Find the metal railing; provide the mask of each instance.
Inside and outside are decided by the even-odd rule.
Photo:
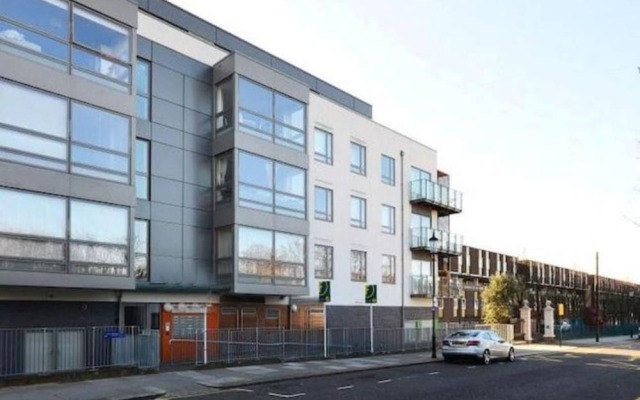
[[[449,209],[454,212],[461,212],[463,205],[463,194],[446,186],[425,179],[421,179],[410,182],[410,201],[421,200]]]
[[[0,377],[92,370],[110,367],[132,367],[144,369],[159,368],[159,332],[152,330],[141,331],[138,327],[84,327],[82,328],[44,328],[0,329]]]
[[[279,362],[312,359],[347,357],[366,355],[420,351],[431,349],[431,328],[415,328],[374,329],[373,336],[369,328],[345,328],[327,329],[326,334],[326,354],[324,330],[289,330],[278,328],[223,329],[201,331],[193,334],[191,338],[183,338],[178,341],[171,341],[172,364],[230,364],[242,362],[272,361]],[[446,325],[436,330],[436,344],[439,349],[443,338],[454,329],[459,329],[456,323],[450,327]]]
[[[449,232],[428,228],[411,228],[411,240],[410,247],[416,249],[425,249],[432,252],[451,254],[462,254],[463,237]],[[429,239],[435,236],[438,240],[434,243]]]
[[[410,279],[410,296],[427,297],[432,297],[433,289],[432,284],[433,280],[431,276],[427,275],[412,275]]]

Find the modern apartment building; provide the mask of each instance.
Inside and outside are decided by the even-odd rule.
[[[164,0],[31,0],[0,2],[0,327],[135,325],[162,331],[162,343],[194,329],[267,326],[278,327],[311,327],[326,320],[317,298],[318,280],[332,281],[332,298],[326,313],[327,326],[369,326],[369,308],[363,304],[365,284],[377,284],[379,302],[374,308],[375,327],[415,326],[429,321],[432,302],[432,259],[443,265],[462,252],[461,237],[449,232],[449,216],[462,210],[462,195],[449,188],[449,176],[438,169],[436,151],[373,121],[371,105],[201,19]]]

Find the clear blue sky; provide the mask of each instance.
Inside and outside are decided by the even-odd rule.
[[[229,2],[170,0],[180,6],[373,104],[374,119],[438,149],[440,167],[452,175],[452,185],[465,193],[464,213],[452,217],[452,230],[463,234],[467,244],[593,272],[595,251],[600,250],[603,275],[640,281],[640,270],[635,253],[640,246],[640,220],[640,180],[640,73],[640,0],[563,0],[515,1],[433,0],[385,0],[236,0]]]

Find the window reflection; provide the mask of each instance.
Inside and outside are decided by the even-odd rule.
[[[4,0],[0,2],[0,15],[5,18],[13,20],[34,29],[61,39],[68,39],[69,34],[68,11],[68,3],[60,0]]]
[[[366,175],[366,148],[358,143],[351,142],[351,172],[362,175]]]
[[[149,221],[143,220],[136,220],[134,228],[135,236],[134,242],[133,244],[135,257],[134,264],[134,274],[137,280],[138,279],[144,280],[149,278]]]
[[[121,207],[109,206],[101,204],[72,200],[70,211],[70,236],[72,240],[127,245],[128,241],[128,209]]]
[[[366,228],[366,200],[355,196],[351,196],[351,205],[350,209],[351,221],[351,226],[359,228]]]
[[[129,30],[121,25],[117,24],[86,10],[80,8],[76,6],[73,11],[73,37],[75,42],[83,45],[100,53],[117,59],[124,62],[130,62],[129,45]]]

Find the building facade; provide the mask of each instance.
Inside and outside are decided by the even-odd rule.
[[[376,284],[379,292],[373,322],[376,327],[416,326],[429,322],[433,281],[432,261],[443,265],[461,252],[462,237],[449,232],[449,216],[462,211],[462,194],[449,188],[449,176],[438,169],[436,151],[373,121],[372,106],[316,77],[163,0],[36,0],[0,3],[0,293],[0,328],[129,325],[162,330],[163,357],[170,340],[198,329],[267,327],[370,326],[369,309],[364,303],[364,285]],[[332,298],[325,310],[317,296],[318,281],[332,282]]]

